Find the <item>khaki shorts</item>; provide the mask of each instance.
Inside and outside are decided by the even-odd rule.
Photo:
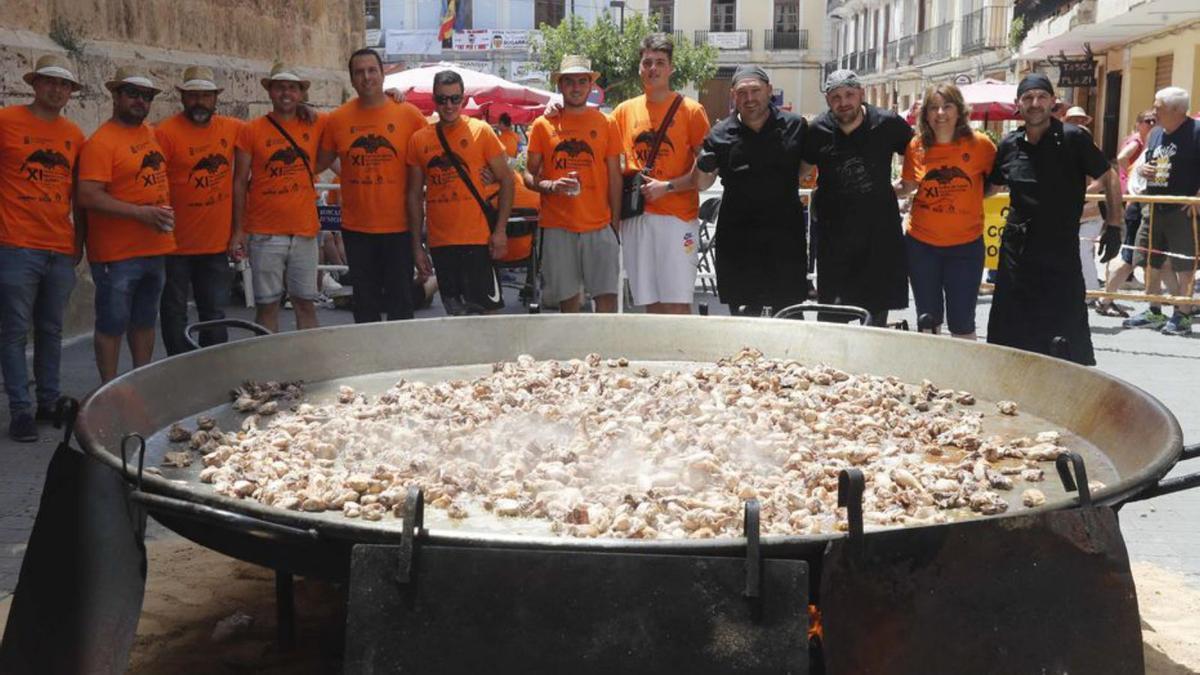
[[[1169,260],[1169,267],[1176,272],[1192,270],[1195,266],[1196,242],[1192,218],[1186,207],[1175,207],[1165,208],[1161,205],[1147,205],[1144,216],[1137,233],[1133,258],[1133,265],[1140,268],[1146,264],[1147,256],[1146,248],[1176,254],[1168,258],[1160,253],[1149,254],[1150,266],[1156,269],[1164,268],[1164,260]],[[1151,242],[1151,208],[1154,208],[1153,217],[1153,238]]]
[[[555,304],[568,300],[583,291],[591,297],[618,293],[619,245],[611,227],[606,227],[590,232],[578,233],[559,228],[543,228],[542,233],[542,256],[543,296],[546,303]]]
[[[318,294],[317,281],[318,250],[316,238],[293,235],[279,235],[249,234],[248,247],[255,303],[260,305],[278,302],[286,289],[292,298],[303,300],[314,300]]]

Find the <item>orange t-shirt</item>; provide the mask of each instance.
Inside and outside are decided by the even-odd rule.
[[[99,127],[82,147],[79,160],[79,180],[104,183],[109,194],[120,201],[140,205],[170,205],[166,160],[151,128],[144,124],[131,128],[110,120]],[[134,219],[118,217],[89,209],[86,246],[89,262],[104,263],[166,254],[175,250],[175,240],[172,232],[164,232]]]
[[[71,216],[73,173],[84,137],[78,126],[61,115],[49,122],[38,118],[22,104],[0,109],[0,245],[53,251],[69,255],[75,254],[75,231]]]
[[[408,164],[419,168],[424,172],[426,188],[425,199],[429,246],[434,247],[456,245],[487,245],[490,235],[490,229],[482,210],[450,161],[445,155],[436,132],[436,127],[431,125],[415,133],[410,140],[407,155]],[[489,161],[504,154],[504,148],[488,123],[461,116],[457,121],[444,130],[447,142],[480,193],[484,195],[481,173]]]
[[[336,152],[340,160],[342,229],[370,233],[400,233],[408,230],[405,202],[407,179],[407,165],[404,155],[412,134],[428,125],[417,107],[407,103],[397,105],[389,101],[376,108],[364,108],[356,98],[330,113],[321,141],[321,149]]]
[[[251,173],[245,212],[244,226],[247,233],[315,237],[319,230],[319,221],[316,208],[317,197],[313,178],[291,143],[264,116],[244,124],[237,138],[237,149],[251,154]],[[279,122],[297,144],[308,160],[308,166],[314,168],[320,139],[329,117],[321,114],[314,123],[304,123],[295,118]]]
[[[608,226],[612,219],[608,196],[609,180],[606,160],[621,155],[621,136],[616,122],[598,110],[587,109],[578,114],[561,113],[550,120],[544,117],[535,120],[530,129],[529,153],[540,155],[542,159],[541,178],[551,180],[564,177],[575,171],[581,184],[581,192],[576,196],[561,194],[543,195],[540,226],[581,233],[595,231]]]
[[[668,129],[650,174],[655,180],[669,180],[691,172],[695,159],[695,149],[702,144],[710,126],[707,114],[701,105],[685,96]],[[627,174],[642,170],[648,158],[655,134],[674,100],[674,94],[659,103],[650,104],[644,95],[622,102],[612,114],[620,129]],[[697,189],[673,191],[654,201],[645,202],[645,212],[672,216],[688,222],[698,217],[699,195]]]
[[[519,139],[518,135],[510,129],[501,131],[498,135],[500,140],[504,147],[508,156],[514,158],[518,156]]]
[[[164,121],[155,128],[155,133],[166,158],[171,204],[175,211],[176,255],[216,254],[227,250],[232,226],[232,197],[234,154],[237,137],[243,123],[231,117],[214,115],[206,126],[201,127],[189,120],[182,112]]]
[[[991,170],[996,153],[996,147],[985,134],[975,131],[971,139],[961,139],[949,144],[937,144],[926,149],[919,134],[912,138],[905,154],[902,178],[919,183],[912,203],[909,233],[917,240],[936,246],[953,246],[971,242],[983,235],[983,200],[986,177]]]

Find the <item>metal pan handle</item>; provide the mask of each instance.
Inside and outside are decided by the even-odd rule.
[[[846,305],[837,305],[810,303],[800,303],[783,308],[775,313],[773,318],[782,319],[789,319],[793,318],[804,319],[805,312],[816,312],[844,317],[859,321],[860,325],[868,325],[871,321],[872,316],[868,310],[858,307]]]
[[[1196,472],[1177,477],[1165,478],[1128,499],[1124,503],[1136,502],[1174,493],[1200,486],[1200,472]],[[1200,457],[1200,443],[1183,447],[1179,462]]]
[[[253,333],[258,336],[272,335],[270,330],[259,324],[246,320],[234,318],[225,318],[198,322],[186,326],[184,333],[185,340],[195,349],[202,349],[197,336],[199,331],[204,329],[229,327],[244,329]]]
[[[223,528],[242,532],[262,539],[310,542],[317,540],[320,534],[314,529],[302,529],[272,522],[170,497],[135,490],[130,493],[130,499],[143,505],[151,512],[159,511],[183,518],[208,524],[216,523]]]

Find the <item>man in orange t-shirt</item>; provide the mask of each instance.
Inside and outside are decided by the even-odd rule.
[[[425,223],[443,304],[448,314],[491,313],[503,306],[500,283],[491,260],[504,257],[507,248],[506,225],[511,211],[513,196],[513,176],[507,164],[503,147],[489,124],[460,115],[464,98],[464,84],[458,72],[447,70],[435,74],[433,93],[439,122],[412,135],[407,152],[409,171],[407,191],[408,221],[414,229],[414,256],[419,276],[423,281],[433,271],[421,245],[421,225]],[[460,176],[456,164],[465,172],[476,192],[482,197],[484,168],[488,168],[500,187],[493,230],[483,208]],[[438,134],[443,134],[453,156],[447,155]]]
[[[271,112],[244,125],[238,135],[233,190],[233,232],[230,242],[230,255],[236,259],[249,254],[256,307],[256,322],[274,332],[278,331],[278,315],[285,288],[293,304],[297,329],[315,328],[318,324],[316,312],[318,247],[316,239],[319,229],[314,178],[326,168],[316,161],[319,142],[329,116],[320,116],[309,122],[302,122],[296,115],[310,83],[285,64],[276,63],[269,76],[260,80],[273,103]]]
[[[519,153],[519,138],[513,127],[511,116],[507,113],[503,113],[499,116],[497,126],[498,128],[497,135],[505,149],[507,154],[511,158],[516,158]]]
[[[622,149],[620,133],[616,123],[601,112],[587,107],[587,96],[597,75],[586,57],[565,54],[560,70],[551,76],[563,96],[563,111],[552,118],[541,117],[531,125],[525,184],[543,194],[540,223],[543,230],[542,253],[545,300],[557,304],[561,312],[579,312],[584,291],[594,299],[596,312],[616,312],[620,248],[616,232],[620,215],[621,181],[619,158]]]
[[[624,263],[634,302],[652,313],[690,314],[697,271],[699,235],[699,194],[695,161],[710,127],[707,114],[698,103],[671,90],[673,43],[670,35],[649,34],[641,43],[639,69],[644,95],[623,102],[612,112],[623,138],[626,174],[645,171],[655,134],[677,97],[682,99],[641,189],[645,204],[645,214],[622,221]]]
[[[322,137],[319,164],[340,160],[342,233],[353,283],[353,312],[356,323],[380,321],[385,311],[389,320],[412,319],[413,251],[405,204],[408,171],[405,156],[411,136],[428,125],[419,110],[409,103],[395,104],[384,95],[382,62],[376,50],[365,48],[355,52],[349,59],[350,78],[358,96],[331,113]]]
[[[70,221],[75,163],[84,138],[79,128],[60,113],[80,86],[70,62],[60,55],[43,55],[23,80],[33,88],[33,102],[0,109],[0,363],[10,411],[9,438],[24,443],[38,440],[37,421],[51,421],[59,390],[62,327],[65,309],[75,283],[74,264],[81,249],[80,232]],[[35,331],[34,375],[37,386],[37,410],[33,411],[25,352],[29,332]]]
[[[165,283],[160,304],[162,338],[169,356],[192,349],[183,336],[189,318],[187,305],[190,288],[200,321],[223,319],[225,315],[220,307],[227,297],[230,274],[227,252],[232,229],[232,192],[235,143],[242,124],[238,119],[214,114],[221,90],[215,83],[211,69],[203,66],[191,66],[184,71],[182,84],[175,86],[180,94],[183,111],[157,125],[155,132],[166,159],[172,206],[175,212],[175,236],[177,247],[165,260]],[[198,340],[202,346],[223,343],[229,338],[224,328],[201,330]]]
[[[173,210],[170,205],[165,157],[152,129],[144,122],[152,102],[161,90],[138,65],[119,68],[115,77],[104,84],[113,95],[113,116],[86,141],[79,159],[78,200],[81,207],[87,209],[87,253],[96,287],[94,344],[98,369],[103,383],[116,377],[121,340],[127,334],[134,369],[150,362],[153,354],[158,307],[164,280],[164,256],[175,250]]]

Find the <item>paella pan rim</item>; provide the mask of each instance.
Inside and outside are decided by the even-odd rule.
[[[949,363],[972,363],[996,378],[1009,378],[1008,391],[1020,401],[1023,388],[1038,381],[1078,395],[1077,405],[1107,406],[1094,416],[1095,432],[1106,438],[1088,438],[1106,452],[1136,453],[1136,470],[1123,472],[1121,481],[1094,494],[1097,503],[1118,504],[1162,478],[1179,459],[1183,435],[1174,414],[1144,390],[1098,370],[1014,349],[892,330],[810,322],[736,317],[676,317],[645,315],[505,316],[420,319],[402,322],[338,326],[240,340],[164,359],[124,374],[91,393],[81,405],[76,434],[86,452],[121,471],[120,437],[127,430],[146,435],[219,404],[222,399],[205,398],[182,413],[161,411],[154,401],[196,398],[177,385],[190,377],[221,383],[218,391],[227,391],[230,384],[219,372],[239,372],[233,379],[324,380],[418,367],[488,363],[528,352],[539,358],[578,358],[591,351],[638,360],[711,361],[750,345],[771,356],[825,362],[848,371],[888,374],[870,366],[897,354],[936,366],[948,377],[961,377]],[[181,483],[151,474],[143,474],[143,490],[284,525],[316,530],[322,538],[360,542],[396,541],[401,530],[350,520],[333,521],[217,495],[206,486]],[[582,539],[431,528],[428,541],[450,545],[699,553],[735,552],[744,548],[744,539],[676,540]],[[817,544],[842,534],[763,536],[767,550]],[[278,370],[308,371],[304,366],[338,357],[348,359],[341,369],[315,373],[317,377],[296,377]],[[1005,518],[1070,507],[1078,501],[1075,497],[1032,508],[990,517]],[[419,346],[416,363],[397,362],[386,349],[393,344]],[[1138,430],[1144,424],[1157,425],[1157,438],[1147,446]],[[446,353],[447,348],[491,344],[484,357],[468,350]],[[1000,386],[981,380],[974,384],[953,381],[949,385],[970,390]],[[1124,429],[1124,443],[1110,448],[1105,443]],[[124,469],[132,482],[138,478],[133,459]],[[554,343],[555,338],[577,337],[578,345]],[[1121,410],[1137,414],[1137,419],[1119,420]],[[363,349],[372,350],[371,358],[361,358]],[[264,370],[257,378],[251,363]],[[323,356],[320,360],[301,358],[310,354]],[[424,344],[432,334],[437,345]]]

